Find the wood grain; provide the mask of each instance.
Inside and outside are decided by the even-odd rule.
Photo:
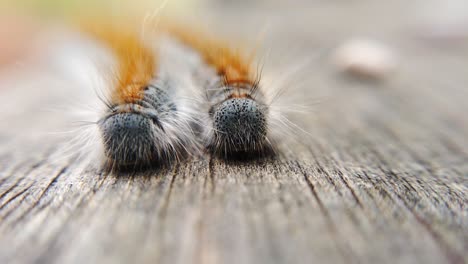
[[[287,63],[279,64],[285,56],[314,58],[304,71],[305,87],[295,93],[317,95],[323,102],[296,121],[308,134],[302,133],[296,138],[284,138],[282,155],[273,159],[244,162],[227,162],[206,156],[163,169],[119,175],[86,170],[72,159],[56,160],[54,154],[66,144],[64,139],[41,133],[64,122],[62,115],[38,110],[60,97],[25,100],[20,111],[2,111],[0,127],[0,263],[466,263],[468,259],[468,105],[467,45],[449,49],[433,47],[406,34],[403,22],[389,23],[387,17],[377,20],[382,8],[362,1],[346,12],[348,4],[326,4],[321,10],[316,3],[302,6],[264,9],[261,3],[234,7],[224,2],[207,11],[216,22],[221,16],[226,25],[235,26],[240,12],[244,23],[260,23],[259,13],[274,20],[278,15],[294,15],[296,20],[278,24],[266,38],[278,52],[271,56],[271,68],[288,68]],[[327,61],[329,49],[351,34],[368,34],[382,37],[399,52],[401,63],[399,72],[383,82],[354,79],[337,74]],[[389,14],[397,14],[401,4],[387,4]],[[325,13],[342,15],[344,20],[327,20]],[[291,44],[286,40],[295,40],[297,50],[283,49]],[[239,35],[256,33],[236,26]],[[354,21],[354,28],[342,21]],[[359,20],[360,14],[373,14]],[[3,99],[11,101],[3,90]],[[17,85],[28,86],[24,80]]]

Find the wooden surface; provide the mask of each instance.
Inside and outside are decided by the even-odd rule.
[[[65,140],[42,132],[59,126],[65,117],[42,110],[44,105],[49,106],[66,94],[23,93],[21,98],[8,97],[19,86],[28,86],[28,78],[1,83],[2,107],[0,123],[0,263],[466,263],[468,259],[468,103],[468,55],[466,42],[448,47],[433,46],[427,41],[413,37],[407,26],[408,12],[401,3],[379,6],[365,2],[350,4],[339,3],[293,7],[272,5],[267,8],[260,6],[231,7],[220,4],[208,11],[214,21],[221,21],[241,35],[258,32],[261,26],[243,30],[236,22],[242,13],[244,23],[260,24],[266,20],[273,21],[264,44],[273,51],[270,68],[290,67],[279,58],[288,58],[291,62],[309,56],[315,58],[304,70],[306,86],[298,93],[317,94],[321,101],[310,114],[296,121],[311,135],[301,135],[298,140],[286,139],[283,155],[274,160],[240,163],[227,163],[207,156],[166,169],[126,175],[98,174],[91,170],[82,172],[80,165],[70,159],[56,160],[54,154],[65,146]],[[345,39],[355,35],[378,37],[395,49],[401,62],[397,72],[384,82],[357,80],[339,75],[328,62],[329,50]],[[281,20],[282,15],[295,16],[288,23]],[[399,12],[406,14],[394,21]]]

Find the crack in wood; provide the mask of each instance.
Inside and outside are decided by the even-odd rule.
[[[318,205],[323,216],[329,231],[330,235],[332,236],[336,246],[343,259],[348,262],[355,263],[359,262],[350,254],[350,249],[345,245],[340,240],[336,226],[331,216],[323,202],[320,198],[312,181],[310,180],[308,175],[297,161],[296,165],[300,170],[303,175],[305,181],[310,191]]]

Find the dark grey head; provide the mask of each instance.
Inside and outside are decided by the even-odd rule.
[[[251,154],[263,152],[267,144],[266,140],[267,130],[267,110],[266,106],[260,104],[253,99],[249,98],[232,98],[224,101],[213,108],[211,112],[213,120],[214,134],[214,138],[211,147],[214,152],[225,157],[240,154]]]
[[[150,119],[139,114],[133,113],[118,113],[107,118],[101,123],[100,127],[104,142],[105,154],[110,160],[121,165],[128,165],[140,163],[140,164],[149,163],[154,156],[156,152],[154,144],[154,130],[157,129]]]
[[[129,166],[150,165],[157,162],[171,158],[176,150],[171,144],[170,140],[166,134],[163,122],[162,123],[160,117],[169,118],[175,113],[176,109],[174,104],[170,103],[168,95],[158,87],[150,87],[145,90],[144,97],[140,100],[134,103],[117,105],[110,109],[109,114],[98,122],[103,142],[105,155],[112,166]]]

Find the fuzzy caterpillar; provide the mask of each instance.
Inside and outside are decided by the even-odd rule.
[[[197,149],[197,144],[192,132],[192,120],[180,95],[182,89],[176,88],[182,82],[173,77],[175,71],[170,64],[171,59],[164,59],[166,53],[161,51],[160,39],[154,39],[154,34],[143,36],[136,24],[116,24],[100,21],[87,21],[79,24],[79,30],[86,36],[99,43],[112,54],[115,61],[115,66],[105,72],[110,88],[103,101],[106,109],[95,123],[99,132],[99,136],[103,149],[105,167],[113,169],[117,168],[146,166],[164,163],[179,159],[191,153]]]
[[[254,69],[252,56],[246,56],[223,41],[196,30],[188,30],[184,27],[171,24],[164,27],[168,34],[179,41],[198,54],[204,64],[214,70],[214,74],[207,74],[200,84],[200,88],[204,93],[206,102],[200,103],[209,106],[205,109],[200,110],[205,117],[202,129],[202,142],[214,155],[226,158],[234,158],[255,157],[273,154],[275,150],[270,125],[271,114],[269,100],[267,95],[260,86],[260,74]],[[195,70],[195,75],[199,78],[199,71]]]

